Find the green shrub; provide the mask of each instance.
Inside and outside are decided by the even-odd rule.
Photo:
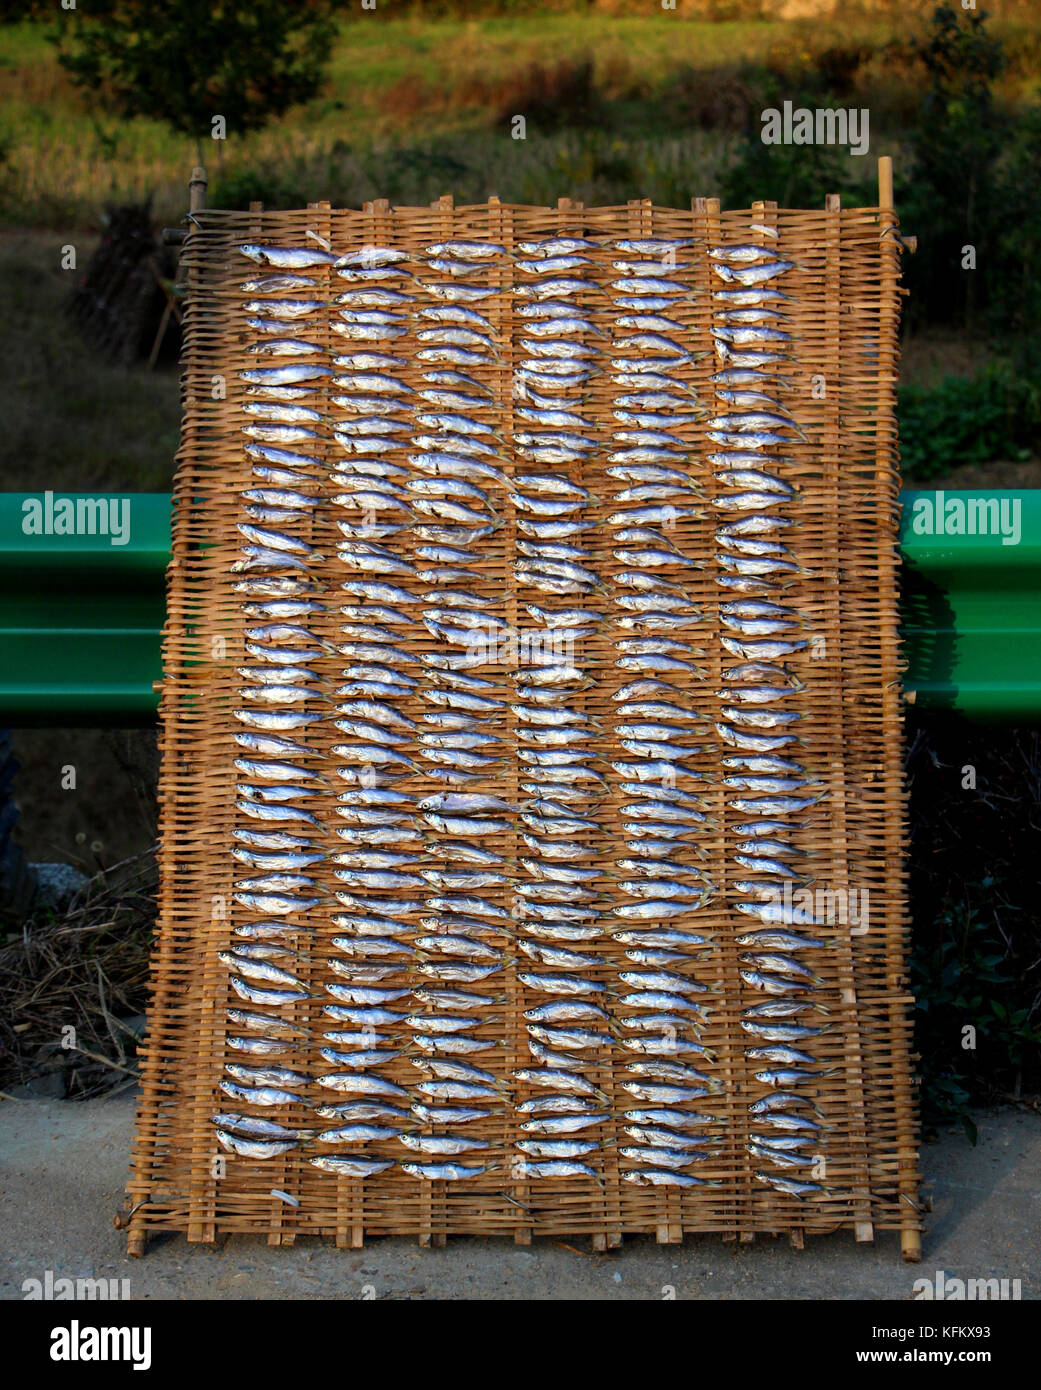
[[[952,713],[910,707],[906,717],[906,775],[909,798],[908,890],[912,916],[910,980],[916,1000],[915,1039],[921,1077],[921,1108],[926,1127],[961,1120],[972,1135],[970,1106],[1022,1100],[1029,1105],[1041,1090],[1041,935],[1034,905],[1037,890],[1036,829],[1041,808],[1041,736],[1036,730],[974,723]],[[967,788],[963,775],[967,765],[975,770],[975,784]]]
[[[259,128],[315,95],[321,86],[335,29],[327,0],[312,0],[306,9],[296,9],[277,0],[252,0],[248,7],[205,0],[181,0],[175,5],[141,5],[135,0],[104,0],[88,14],[75,10],[51,32],[63,68],[94,102],[129,116],[157,117],[176,131],[200,141],[211,134],[211,117],[222,115],[230,132],[241,133]]]
[[[942,474],[961,464],[980,464],[998,460],[1029,458],[1041,415],[1038,389],[1027,376],[1019,374],[1011,364],[1002,362],[973,378],[948,377],[934,388],[907,386],[898,391],[898,414],[903,472],[920,481]]]
[[[994,240],[996,274],[989,285],[986,311],[988,328],[996,334],[1026,335],[1034,331],[1041,315],[1041,279],[1037,272],[1041,248],[1041,105],[1031,109],[1011,128],[1002,166],[1003,173],[1000,210]]]
[[[1041,1041],[1041,1030],[1031,1024],[1031,1008],[1020,1001],[1019,981],[994,921],[981,917],[968,894],[992,901],[1001,887],[990,877],[969,888],[965,899],[952,904],[942,913],[928,939],[917,941],[911,952],[911,980],[916,1002],[915,1042],[920,1056],[922,1083],[922,1118],[927,1126],[959,1119],[973,1143],[977,1132],[969,1110],[973,1101],[988,1093],[995,1078],[1010,1075],[1018,1080],[1024,1069],[1036,1069]],[[1016,910],[1005,903],[1005,913]]]
[[[911,323],[954,323],[972,331],[999,275],[994,248],[1005,184],[1000,164],[1007,122],[994,97],[994,84],[1007,65],[1001,43],[987,29],[985,12],[964,12],[950,4],[938,5],[927,28],[909,47],[929,80],[917,121],[909,133],[911,161],[897,200],[903,223],[918,236],[920,252],[905,264]],[[962,269],[963,247],[975,247],[976,270]]]

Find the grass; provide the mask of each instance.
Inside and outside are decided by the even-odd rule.
[[[255,197],[272,206],[300,206],[323,196],[348,207],[382,195],[399,204],[425,204],[450,191],[459,205],[482,202],[493,192],[506,202],[552,204],[562,195],[584,200],[587,205],[613,205],[635,196],[648,196],[661,206],[688,206],[691,196],[716,189],[728,145],[701,130],[662,139],[625,139],[610,133],[572,129],[515,142],[507,136],[481,132],[407,144],[380,144],[361,148],[317,142],[297,149],[290,162],[281,153],[227,161],[223,171],[214,171],[214,205],[244,207]]]
[[[875,138],[895,140],[917,97],[915,76],[885,44],[908,34],[920,17],[895,8],[881,14],[863,9],[824,21],[737,20],[713,22],[659,10],[612,15],[599,11],[497,15],[480,20],[359,12],[342,24],[322,93],[276,126],[203,151],[217,176],[262,169],[271,188],[350,202],[376,194],[427,201],[461,178],[474,200],[495,192],[508,201],[549,201],[563,189],[578,196],[568,143],[544,145],[552,126],[586,125],[584,133],[618,141],[627,156],[609,192],[661,196],[654,156],[666,129],[664,162],[688,163],[681,203],[694,191],[711,192],[728,147],[717,137],[721,114],[743,74],[767,72],[796,98],[805,82],[820,84],[819,70],[836,73],[848,104],[871,105]],[[187,171],[196,158],[193,143],[149,119],[120,119],[69,85],[42,25],[7,25],[0,69],[0,220],[16,225],[82,229],[95,226],[102,204],[154,196],[157,217],[176,221],[183,211]],[[546,72],[579,68],[589,63],[596,108],[591,112],[537,110]],[[1006,37],[1014,59],[1002,92],[1009,101],[1021,96],[1039,46],[1038,35],[1011,6],[992,26]],[[507,137],[502,119],[534,108],[526,149]],[[716,159],[706,164],[704,147],[689,142],[707,122],[716,126]],[[429,181],[402,173],[401,162],[422,168],[431,146],[436,157]],[[327,175],[354,162],[358,169],[331,187]],[[754,81],[749,88],[757,111],[763,95]],[[396,168],[391,148],[406,151]],[[597,178],[586,176],[586,186],[596,192]]]
[[[4,428],[0,435],[0,471],[6,491],[38,491],[46,488],[165,491],[171,486],[180,415],[176,373],[169,369],[153,372],[116,368],[99,361],[75,333],[62,308],[77,272],[59,269],[60,251],[66,237],[21,234],[0,239],[0,302],[4,304],[7,350],[0,354],[0,401],[3,405]],[[93,245],[86,239],[75,242],[80,270],[86,265]]]

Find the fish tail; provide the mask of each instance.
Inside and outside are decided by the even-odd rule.
[[[499,1195],[506,1201],[510,1203],[529,1215],[532,1214],[533,1209],[525,1205],[506,1192],[501,1192]]]

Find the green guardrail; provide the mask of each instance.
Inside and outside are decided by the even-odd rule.
[[[167,494],[0,494],[0,726],[135,726],[155,721],[158,698],[152,686],[161,677],[160,634],[165,614],[165,569],[171,550],[171,497]]]
[[[171,498],[166,494],[76,494],[60,496],[0,493],[0,726],[130,726],[154,722],[158,702],[153,686],[161,676],[159,635],[164,618],[164,574],[170,547]],[[981,720],[1030,721],[1041,719],[1041,490],[987,493],[904,491],[900,546],[904,557],[902,609],[908,698],[927,709],[951,709]]]
[[[904,687],[917,705],[927,709],[950,709],[993,722],[1041,721],[1041,490],[995,490],[985,493],[962,491],[903,491],[900,540],[903,557],[902,627],[907,668]]]

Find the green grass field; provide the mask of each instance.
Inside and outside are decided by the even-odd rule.
[[[901,131],[921,100],[921,75],[888,44],[905,39],[932,6],[861,8],[824,21],[696,20],[663,11],[648,2],[643,13],[527,13],[468,20],[361,13],[341,25],[324,88],[314,100],[258,134],[204,142],[212,206],[243,206],[256,197],[271,206],[297,206],[322,198],[350,207],[382,195],[399,204],[424,203],[450,191],[458,203],[482,202],[493,192],[508,202],[551,204],[564,195],[603,205],[646,195],[662,206],[686,206],[696,194],[719,194],[732,157],[744,142],[743,125],[770,89],[797,96],[825,70],[842,90],[841,104],[871,107],[871,156],[834,155],[846,202],[875,200],[875,154],[893,152],[901,175]],[[40,23],[0,28],[0,230],[0,283],[9,347],[0,357],[0,396],[5,422],[0,457],[4,488],[168,488],[180,417],[175,372],[128,370],[103,364],[84,347],[61,310],[74,276],[59,269],[59,247],[72,241],[85,267],[107,204],[152,197],[156,223],[177,223],[185,211],[187,174],[197,158],[194,143],[152,120],[120,118],[71,86]],[[1001,0],[991,29],[1002,37],[1011,60],[997,91],[1008,106],[1023,102],[1041,67],[1041,21],[1023,0]],[[905,354],[905,380],[970,370],[962,349],[942,340]],[[527,139],[511,140],[504,119],[517,112],[528,117]],[[798,195],[813,203],[831,189],[824,171]],[[784,186],[758,193],[787,201]]]
[[[323,91],[266,131],[205,143],[204,157],[226,206],[261,195],[282,205],[325,197],[349,205],[380,194],[398,202],[430,200],[450,188],[459,200],[483,200],[491,191],[508,201],[550,202],[563,192],[603,202],[643,194],[663,203],[684,204],[694,192],[712,193],[735,138],[735,105],[748,100],[750,74],[772,73],[793,96],[823,68],[837,73],[844,103],[871,107],[874,152],[899,145],[900,128],[919,99],[917,74],[888,44],[905,39],[922,17],[915,6],[874,14],[868,11],[822,21],[703,21],[649,7],[647,14],[561,13],[496,16],[482,20],[395,18],[381,9],[342,23]],[[78,229],[96,227],[103,203],[153,197],[157,218],[176,221],[183,210],[187,172],[196,159],[193,143],[150,119],[123,119],[71,85],[41,24],[4,26],[0,74],[0,221],[8,225]],[[1000,90],[1010,103],[1023,98],[1038,70],[1039,26],[1030,24],[1011,15],[991,22],[1013,58]],[[512,113],[528,114],[528,140],[511,140],[502,119]],[[558,98],[546,100],[547,83],[557,70],[563,84]],[[852,78],[843,78],[847,58],[860,50]]]
[[[81,341],[62,309],[77,272],[60,270],[60,237],[50,234],[17,234],[0,237],[0,302],[4,304],[5,351],[0,354],[0,396],[4,425],[0,447],[0,488],[13,491],[71,490],[162,491],[170,489],[179,427],[178,385],[175,371],[129,371],[105,364]],[[77,244],[78,264],[83,268],[93,248],[88,238]]]

